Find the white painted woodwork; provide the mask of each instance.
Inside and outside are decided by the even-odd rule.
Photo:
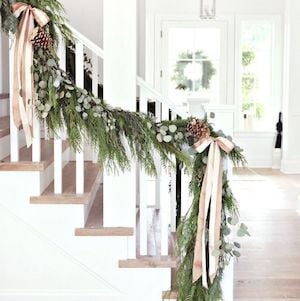
[[[15,126],[13,118],[10,118],[10,149],[11,161],[14,162],[18,162],[19,160],[19,129]],[[13,91],[14,69],[14,54],[15,44],[15,40],[11,35],[10,40],[9,61],[9,76],[10,80],[9,87],[10,96],[9,101],[10,99],[10,116],[13,117]]]
[[[41,160],[41,125],[38,116],[37,117],[35,113],[33,115],[33,122],[32,126],[33,130],[32,149],[32,162],[40,162]]]
[[[104,68],[104,97],[111,105],[134,111],[136,107],[136,58],[137,54],[136,41],[136,32],[137,28],[136,19],[136,0],[130,0],[126,1],[120,0],[103,1],[103,43],[105,51]],[[115,175],[109,174],[106,170],[104,174],[103,208],[104,214],[104,226],[115,226],[132,227],[135,229],[133,237],[128,238],[128,258],[135,258],[136,254],[136,169],[135,162],[132,160],[131,170]]]
[[[60,130],[54,138],[54,193],[57,194],[61,194],[62,192],[62,170],[63,166],[62,151],[62,131]],[[58,51],[59,61],[59,65],[62,70],[66,70],[66,51],[65,44],[62,38],[63,37],[60,37]]]
[[[147,223],[148,225],[147,213],[148,197],[151,192],[148,188],[149,177],[146,175],[144,170],[140,168],[139,169],[139,205],[140,221],[139,225],[140,249],[140,256],[147,255],[147,248],[148,236]],[[140,99],[139,97],[140,112],[145,113],[147,113],[147,103],[148,105],[147,97],[143,90],[144,89],[140,89]]]
[[[168,255],[169,239],[169,234],[170,214],[170,200],[171,202],[170,195],[171,197],[170,190],[170,175],[168,171],[161,167],[160,168],[160,208],[161,218],[160,222],[161,236],[161,255],[164,256]],[[161,110],[161,116],[162,120],[169,120],[169,107],[162,103]]]
[[[99,76],[99,58],[97,54],[93,52],[92,57],[92,91],[93,95],[97,97],[99,96],[98,94]],[[93,150],[92,148],[92,160],[94,163],[98,162],[98,155],[94,148]]]
[[[176,232],[176,169],[171,172],[171,180],[170,178],[171,184],[171,192],[170,198],[171,196],[170,209],[170,220],[171,218],[170,224],[171,228],[171,232]],[[172,111],[171,116],[173,121],[177,119],[177,114]],[[175,156],[172,156],[172,162],[173,160],[175,167],[176,165],[176,160]]]
[[[84,142],[82,142],[81,150],[76,151],[76,194],[80,194],[84,193]],[[82,42],[77,40],[75,50],[76,48],[76,57],[75,61],[76,65],[76,85],[81,88],[84,88],[84,46]]]

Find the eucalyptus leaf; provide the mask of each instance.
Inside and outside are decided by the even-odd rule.
[[[67,98],[71,98],[72,96],[70,92],[66,92],[65,97]]]
[[[54,59],[48,59],[47,61],[47,65],[50,67],[57,67],[57,64]]]
[[[169,125],[169,130],[171,133],[175,133],[177,130],[177,126],[175,125]]]
[[[156,137],[159,142],[163,142],[163,138],[161,134],[159,132],[159,135],[158,133]]]
[[[45,81],[41,81],[39,82],[39,86],[41,89],[45,89],[47,86],[47,82]]]
[[[168,135],[166,135],[166,137],[165,135],[163,139],[165,143],[166,141],[168,143],[172,141],[173,140],[172,136]]]

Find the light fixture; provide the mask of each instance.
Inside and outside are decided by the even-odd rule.
[[[200,18],[203,19],[212,19],[216,18],[216,0],[200,0]]]

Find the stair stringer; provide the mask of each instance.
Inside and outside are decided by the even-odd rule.
[[[156,301],[161,300],[161,292],[170,289],[171,275],[169,268],[161,269],[118,269],[118,260],[127,258],[127,237],[76,237],[73,232],[76,227],[84,225],[84,211],[86,205],[33,205],[28,202],[31,195],[39,195],[41,187],[42,177],[51,171],[45,172],[0,172],[1,194],[0,205],[5,208],[35,230],[62,250],[101,279],[105,279],[106,283],[111,283],[120,293],[122,297],[116,299],[121,301]],[[18,259],[20,262],[29,260],[20,253]],[[37,253],[35,255],[37,261],[42,260]],[[23,297],[17,301],[28,300]],[[6,229],[7,233],[10,234],[10,229]],[[0,228],[2,228],[2,222],[0,219]],[[101,298],[97,300],[110,300]],[[85,299],[77,299],[81,301]]]

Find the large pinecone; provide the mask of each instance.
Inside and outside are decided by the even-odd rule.
[[[43,28],[39,28],[36,34],[32,38],[33,47],[36,48],[48,49],[53,47],[53,40],[49,33],[44,30]]]
[[[199,119],[193,119],[187,126],[187,131],[189,135],[194,137],[198,139],[205,138],[203,137],[208,137],[210,134],[210,130],[207,124],[202,121]]]

